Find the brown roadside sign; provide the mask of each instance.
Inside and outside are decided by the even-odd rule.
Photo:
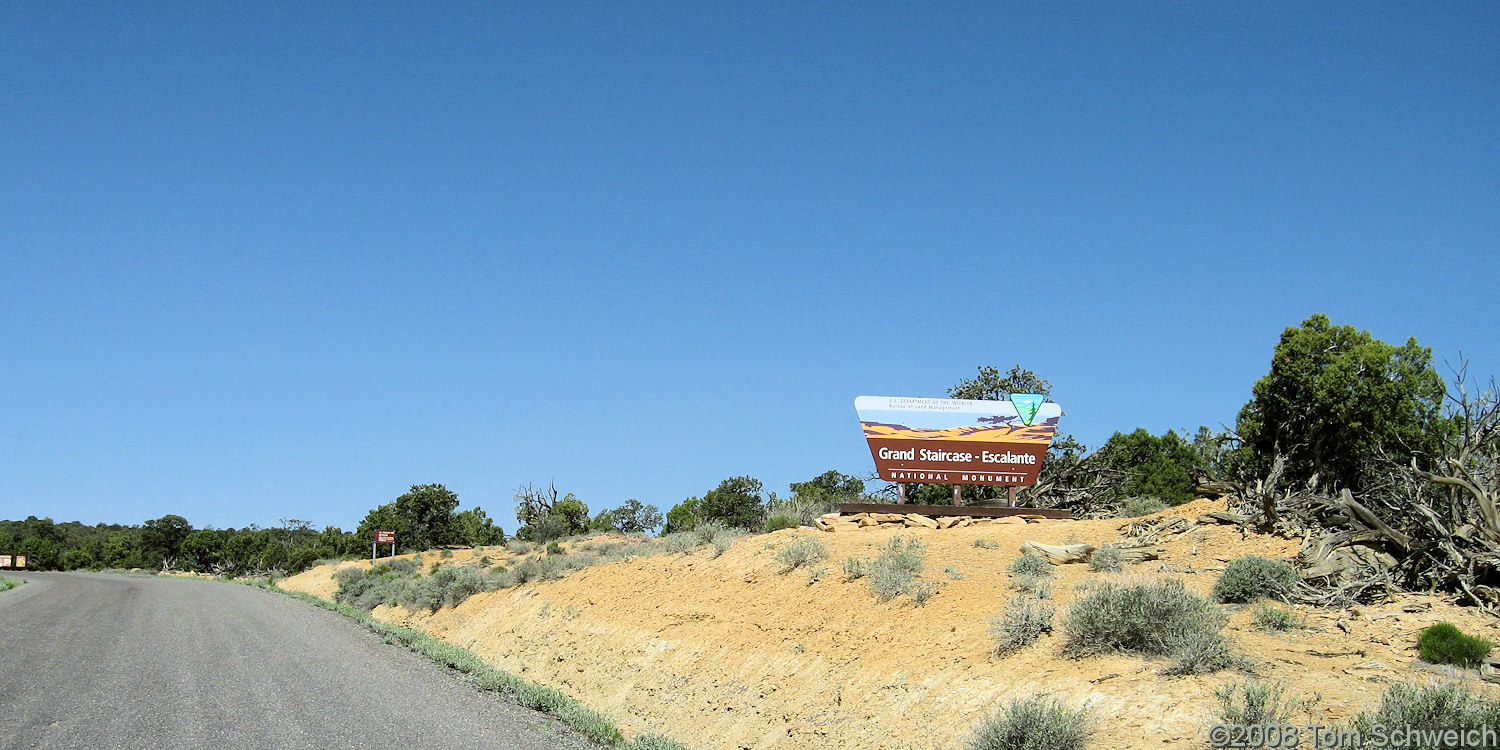
[[[1048,448],[1055,434],[1062,408],[1034,394],[1014,394],[1011,401],[993,401],[861,396],[854,402],[880,478],[887,481],[957,484],[1030,485],[1036,482]]]
[[[374,530],[375,535],[374,542],[378,544],[393,544],[396,542],[394,530]]]

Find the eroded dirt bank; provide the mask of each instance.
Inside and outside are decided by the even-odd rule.
[[[1010,594],[1007,568],[1023,541],[1101,543],[1121,539],[1120,520],[976,526],[958,529],[870,529],[834,534],[802,529],[744,538],[719,558],[708,552],[640,557],[574,572],[560,581],[537,582],[485,594],[432,614],[380,606],[377,618],[424,629],[534,682],[556,687],[611,715],[628,731],[661,732],[702,750],[835,748],[956,748],[972,726],[1007,697],[1041,692],[1092,705],[1100,720],[1097,747],[1203,748],[1217,686],[1244,675],[1227,673],[1198,677],[1166,677],[1156,672],[1168,662],[1128,657],[1062,659],[1057,632],[1015,655],[995,658],[987,630]],[[1289,695],[1319,695],[1323,719],[1342,720],[1372,706],[1387,683],[1401,679],[1472,675],[1416,662],[1415,632],[1430,624],[1446,620],[1469,632],[1500,640],[1495,620],[1437,597],[1413,595],[1355,609],[1295,609],[1308,617],[1308,628],[1279,634],[1253,630],[1250,607],[1231,607],[1227,635],[1260,676],[1286,681]],[[1175,576],[1205,595],[1226,562],[1245,553],[1283,559],[1296,552],[1297,542],[1211,525],[1169,542],[1163,558],[1135,566],[1124,575]],[[846,557],[873,557],[895,533],[927,542],[922,578],[942,587],[921,607],[906,597],[883,603],[872,596],[867,580],[846,580],[841,569]],[[814,535],[830,548],[824,575],[812,582],[801,569],[785,575],[773,555],[798,535]],[[1108,575],[1074,564],[1057,567],[1052,589],[1060,626],[1079,583]],[[332,568],[324,565],[282,582],[284,588],[332,597]],[[456,551],[445,563],[460,564],[485,554],[500,563],[512,560],[501,548]],[[1201,501],[1166,512],[1191,518],[1222,504]]]

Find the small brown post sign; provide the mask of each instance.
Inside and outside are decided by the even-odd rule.
[[[391,545],[391,556],[394,557],[396,553],[396,535],[394,530],[377,530],[374,530],[374,537],[372,541],[372,565],[378,558],[378,546],[382,544],[387,544]]]
[[[1003,485],[1030,485],[1036,483],[1045,455],[1056,432],[1061,407],[1033,394],[1013,394],[1011,401],[990,401],[860,396],[854,402],[880,478],[892,482]]]

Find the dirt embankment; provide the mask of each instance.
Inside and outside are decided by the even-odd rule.
[[[642,557],[578,571],[559,581],[529,584],[485,594],[432,614],[380,607],[375,616],[425,630],[534,682],[555,687],[612,716],[628,731],[661,732],[702,750],[837,748],[956,748],[975,723],[1009,697],[1041,692],[1093,706],[1099,720],[1098,747],[1203,748],[1217,686],[1241,676],[1162,677],[1163,662],[1125,656],[1061,659],[1057,632],[1015,655],[995,658],[987,630],[1011,593],[1006,569],[1023,541],[1104,543],[1121,539],[1118,519],[982,526],[944,530],[871,528],[837,535],[801,529],[747,537],[717,559],[705,552]],[[1255,631],[1249,607],[1232,607],[1227,635],[1260,676],[1285,681],[1290,695],[1319,696],[1323,720],[1342,720],[1374,705],[1386,683],[1463,673],[1416,662],[1415,632],[1440,620],[1500,641],[1495,620],[1432,596],[1412,596],[1354,609],[1297,609],[1308,618],[1308,628],[1280,634]],[[1245,553],[1285,559],[1297,551],[1296,541],[1243,534],[1233,527],[1211,525],[1170,542],[1162,559],[1134,566],[1127,575],[1175,576],[1205,595],[1226,562]],[[905,597],[883,603],[871,595],[867,579],[846,581],[841,568],[846,557],[873,557],[895,533],[920,538],[928,545],[922,579],[942,586],[922,607]],[[825,574],[813,582],[801,569],[784,575],[774,553],[799,535],[814,535],[829,547]],[[1079,583],[1106,575],[1075,564],[1057,567],[1052,596],[1060,626]],[[281,582],[285,588],[330,598],[336,588],[326,565]],[[481,553],[506,562],[503,550],[458,551],[446,562],[461,563]],[[1220,506],[1201,501],[1166,512],[1191,517]]]

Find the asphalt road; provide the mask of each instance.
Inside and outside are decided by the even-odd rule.
[[[220,582],[97,574],[5,573],[29,582],[0,595],[0,749],[194,750],[213,748],[278,750],[364,748],[499,748],[519,750],[596,747],[550,718],[475,689],[449,672],[399,647],[390,646],[346,617],[262,590]]]

